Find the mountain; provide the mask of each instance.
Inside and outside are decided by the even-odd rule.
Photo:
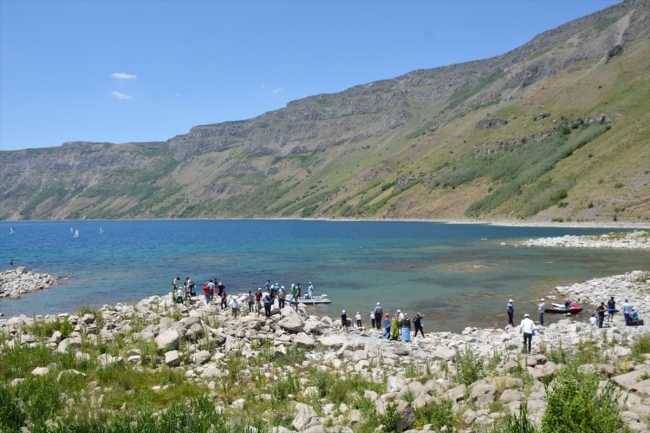
[[[317,95],[291,102],[284,108],[247,120],[198,126],[165,142],[115,144],[72,142],[59,147],[0,152],[0,219],[17,219],[281,217],[474,219],[577,220],[649,220],[650,212],[650,0],[629,0],[540,34],[525,45],[497,57],[427,70],[418,70],[393,79],[360,85],[339,93]]]

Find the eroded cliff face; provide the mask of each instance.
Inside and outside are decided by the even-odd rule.
[[[163,143],[133,143],[121,144],[74,142],[55,148],[0,152],[0,218],[99,218],[311,216],[452,218],[465,215],[469,206],[502,186],[498,180],[478,177],[471,183],[460,183],[450,190],[439,187],[453,170],[467,170],[469,155],[478,158],[505,152],[513,152],[561,133],[563,128],[605,117],[615,131],[579,144],[593,156],[574,164],[579,158],[567,159],[550,167],[549,180],[542,176],[524,185],[521,194],[532,188],[572,188],[585,197],[559,210],[539,210],[540,218],[581,214],[590,201],[603,218],[646,215],[648,211],[646,178],[641,164],[649,158],[642,125],[648,110],[638,96],[649,90],[647,63],[650,6],[647,1],[627,1],[540,34],[522,47],[493,58],[408,73],[397,78],[356,86],[340,93],[316,95],[289,103],[287,107],[247,120],[198,126]],[[521,217],[522,199],[509,199],[483,216]],[[609,191],[601,185],[611,183],[626,191]],[[625,192],[622,199],[612,200],[612,192]],[[616,167],[627,164],[628,173],[623,173]],[[590,174],[597,168],[600,179]]]

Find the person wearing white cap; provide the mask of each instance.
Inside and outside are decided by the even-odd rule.
[[[544,318],[545,302],[544,298],[540,298],[540,302],[538,305],[539,320],[540,326],[544,326]]]
[[[361,328],[362,326],[362,318],[360,312],[357,312],[355,317],[356,321],[357,328]]]
[[[513,318],[514,314],[514,304],[512,299],[509,299],[507,306],[508,320],[509,320],[508,324],[512,326],[514,326]]]
[[[308,299],[313,299],[313,292],[314,288],[312,283],[310,282],[309,281],[307,293]]]
[[[380,304],[380,302],[377,302],[377,304],[374,310],[375,324],[375,325],[377,329],[381,329],[383,316],[383,310]]]
[[[374,311],[375,310],[371,311],[370,316],[371,325],[371,329],[374,329],[376,326],[376,320]]]
[[[284,286],[281,286],[278,292],[278,297],[279,307],[280,309],[284,308],[286,299],[286,291]]]
[[[348,324],[348,320],[347,315],[345,310],[342,310],[341,319],[342,328],[343,326],[347,332],[349,332]]]
[[[524,350],[527,355],[530,355],[531,352],[532,338],[535,328],[534,322],[529,318],[529,314],[526,313],[520,325],[520,334],[523,333]]]

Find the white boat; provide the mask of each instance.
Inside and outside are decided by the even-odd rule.
[[[312,298],[308,298],[302,297],[296,299],[298,303],[302,303],[306,305],[327,304],[331,303],[331,300],[325,294],[318,296],[313,296]],[[289,305],[291,298],[289,294],[286,298],[286,303]],[[294,299],[293,303],[296,302]]]
[[[104,234],[104,230],[100,227],[99,232],[100,235]]]
[[[14,229],[14,227],[15,226],[11,225],[10,232],[8,233],[13,234],[15,234],[16,233]]]
[[[79,238],[80,237],[79,232],[80,231],[76,230],[74,236],[72,237],[77,238]]]

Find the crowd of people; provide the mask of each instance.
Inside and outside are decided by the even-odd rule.
[[[614,316],[618,311],[614,297],[612,296],[605,307],[605,302],[602,302],[594,311],[589,320],[591,326],[602,328],[606,317],[608,323],[613,322]],[[532,338],[535,334],[536,325],[527,312],[519,326],[520,333],[523,334],[523,343],[525,353],[530,354],[532,341]],[[626,326],[639,326],[645,324],[639,318],[638,312],[627,298],[622,306],[624,318]],[[544,315],[546,306],[544,298],[540,298],[539,303],[536,303],[538,309],[539,319],[539,325],[544,327]],[[506,306],[508,318],[508,325],[514,326],[514,301],[510,298]],[[572,300],[567,300],[564,305],[565,310],[569,311],[572,307],[576,307]]]
[[[391,319],[390,313],[384,313],[381,303],[378,301],[376,306],[370,313],[370,320],[371,328],[381,330],[383,325],[384,332],[382,338],[391,340],[407,342],[411,341],[411,334],[412,326],[415,331],[415,337],[419,331],[424,338],[423,325],[422,323],[423,317],[420,313],[416,313],[412,321],[408,314],[404,313],[398,309]],[[349,331],[350,321],[345,310],[343,310],[341,316],[341,325],[347,331]],[[363,327],[362,315],[358,311],[355,316],[357,329]]]

